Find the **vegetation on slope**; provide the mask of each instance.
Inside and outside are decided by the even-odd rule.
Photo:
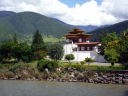
[[[31,12],[27,12],[15,13],[11,12],[13,13],[6,11],[0,11],[0,40],[5,40],[12,37],[15,33],[20,37],[22,38],[26,36],[30,36],[35,33],[36,30],[38,29],[41,33],[42,34],[46,36],[53,35],[51,36],[59,38],[61,37],[67,33],[72,27],[69,25],[56,19],[47,17],[40,14],[35,13]]]
[[[128,20],[115,24],[111,25],[101,28],[99,28],[89,33],[92,34],[93,34],[93,36],[92,40],[97,41],[101,41],[101,38],[105,36],[107,34],[112,32],[116,32],[116,34],[122,34],[122,32],[128,29]]]

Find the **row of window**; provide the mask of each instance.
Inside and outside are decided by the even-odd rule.
[[[77,47],[79,48],[74,48],[73,51],[93,51],[95,47]]]

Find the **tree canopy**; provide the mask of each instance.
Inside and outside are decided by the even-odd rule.
[[[42,36],[38,30],[37,30],[33,37],[32,45],[31,46],[33,53],[35,59],[40,59],[44,58],[47,54],[46,49]]]
[[[51,59],[57,60],[61,60],[61,59],[63,56],[63,46],[60,44],[59,44],[55,43],[57,44],[52,44],[49,49],[49,55]]]

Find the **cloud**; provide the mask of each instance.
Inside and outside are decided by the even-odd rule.
[[[6,10],[18,12],[27,11],[31,11],[39,13],[53,18],[56,18],[69,24],[76,25],[98,25],[96,26],[102,25],[111,24],[119,22],[123,20],[124,20],[128,19],[128,12],[127,7],[128,9],[128,4],[127,0],[103,0],[99,5],[98,2],[95,0],[91,0],[82,4],[76,4],[75,7],[69,8],[71,7],[67,7],[69,6],[63,3],[58,0],[0,0],[0,10]]]
[[[103,25],[112,23],[116,21],[115,17],[112,15],[107,13],[102,10],[101,6],[99,6],[97,2],[93,0],[90,1],[85,3],[81,5],[77,4],[76,5],[74,8],[70,8],[67,13],[66,16],[62,17],[61,16],[61,20],[65,21],[71,24],[80,25]]]
[[[127,11],[128,7],[128,0],[104,0],[102,3],[103,10],[108,13],[110,13],[118,19],[128,19],[128,9]]]

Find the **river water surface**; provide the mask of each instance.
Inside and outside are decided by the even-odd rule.
[[[56,82],[36,81],[18,81],[4,80],[0,80],[0,96],[128,96],[128,85],[123,85],[105,84],[97,84],[79,83],[70,83],[60,82]]]

